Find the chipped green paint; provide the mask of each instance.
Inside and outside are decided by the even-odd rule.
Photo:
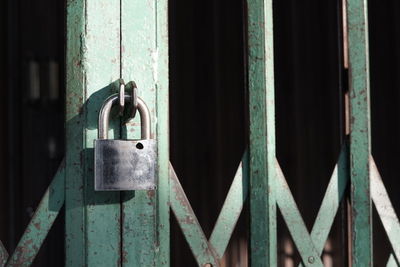
[[[156,216],[156,231],[157,229],[156,241],[157,241],[155,266],[159,267],[164,266],[170,266],[170,204],[169,153],[169,73],[168,18],[168,0],[156,0],[156,28],[157,32],[156,39],[157,52],[156,56],[157,62],[155,71],[156,75],[155,81],[156,81],[157,100],[156,104],[157,116],[157,124],[155,128],[157,132],[156,137],[158,141],[158,186],[156,198],[157,213]]]
[[[274,71],[273,42],[273,23],[272,0],[257,0],[253,1],[247,1],[248,13],[248,77],[250,129],[250,139],[249,143],[250,163],[250,233],[251,265],[259,267],[264,266],[277,266],[276,220],[276,208],[274,196],[275,191],[274,184],[276,178],[275,167],[275,126]]]
[[[240,215],[248,195],[249,180],[248,177],[248,153],[246,151],[238,168],[227,196],[209,240],[207,240],[195,214],[194,213],[176,174],[171,164],[170,167],[170,180],[171,208],[195,258],[199,266],[208,266],[205,264],[212,264],[212,266],[219,266],[219,263],[223,256]]]
[[[7,251],[2,242],[0,240],[0,267],[3,267],[5,264],[9,256]]]
[[[167,1],[93,0],[67,0],[67,83],[66,108],[67,152],[65,166],[61,166],[45,194],[16,249],[9,259],[6,249],[0,242],[0,266],[28,266],[32,263],[64,202],[64,192],[66,207],[66,266],[169,266],[169,204],[173,211],[198,264],[219,266],[246,199],[250,194],[251,266],[276,266],[276,203],[280,209],[302,259],[300,266],[322,266],[321,255],[350,176],[353,218],[353,266],[372,266],[371,196],[393,249],[386,266],[397,266],[400,258],[400,223],[391,203],[377,168],[370,154],[368,36],[366,0],[348,0],[351,112],[350,150],[344,145],[332,175],[311,233],[308,232],[275,156],[275,129],[272,0],[248,1],[248,39],[250,147],[243,157],[209,241],[205,236],[174,171],[168,160],[168,44]],[[121,77],[126,81],[135,80],[139,88],[139,95],[145,100],[151,112],[153,135],[158,141],[158,190],[129,192],[93,192],[93,141],[97,135],[97,117],[99,109],[105,98],[116,91],[115,81]],[[138,138],[140,125],[137,118],[121,129],[116,119],[111,124],[111,137]]]
[[[66,59],[67,63],[66,122],[66,239],[66,266],[119,266],[121,261],[120,208],[120,192],[95,192],[93,185],[93,141],[97,136],[97,122],[98,112],[102,103],[115,89],[111,84],[120,77],[120,0],[67,0],[67,34]],[[115,133],[119,130],[117,126]]]
[[[156,66],[157,62],[156,56],[157,52],[156,39],[156,5],[155,1],[143,1],[121,0],[121,76],[126,82],[134,80],[138,87],[138,95],[144,100],[150,111],[151,115],[151,126],[153,138],[156,136],[155,129],[157,115],[156,112],[156,100],[157,102],[155,74],[157,70]],[[122,192],[122,210],[123,214],[122,221],[122,266],[154,266],[156,239],[155,223],[156,221],[156,200],[155,191],[148,191],[138,190],[140,191]],[[139,115],[123,128],[123,137],[130,139],[140,139],[140,121]]]
[[[109,1],[81,0],[68,0],[67,5],[67,168],[66,193],[66,266],[169,266],[169,245],[168,126],[168,58],[167,1],[141,1],[113,0]],[[126,82],[135,80],[139,88],[139,94],[145,101],[151,111],[153,135],[159,142],[159,182],[157,191],[119,192],[93,192],[93,142],[97,134],[97,117],[100,106],[104,99],[116,90],[113,82],[122,77]],[[120,131],[117,123],[113,124],[111,137],[138,138],[138,124],[136,118]]]
[[[183,233],[196,260],[199,266],[203,266],[207,264],[211,264],[214,267],[220,266],[214,250],[209,243],[204,233],[190,204],[171,164],[170,166],[170,194],[171,208]]]
[[[369,161],[371,148],[370,131],[370,105],[369,64],[368,33],[367,0],[348,0],[347,3],[349,62],[350,118],[350,164],[351,186],[352,228],[352,256],[353,266],[373,266],[372,255],[372,222],[371,209]]]
[[[67,147],[66,213],[66,260],[67,266],[117,266],[121,265],[138,266],[169,266],[168,145],[168,88],[167,1],[120,1],[68,0],[67,5]],[[111,84],[120,77],[126,81],[135,80],[139,87],[139,94],[150,108],[152,119],[153,137],[159,140],[159,178],[158,193],[141,191],[121,194],[117,192],[94,192],[92,167],[93,157],[92,143],[97,133],[97,115],[101,104],[115,89]],[[138,121],[132,121],[123,131],[123,137],[138,138]],[[120,136],[119,127],[114,123],[114,136]]]
[[[57,172],[41,200],[32,218],[18,244],[14,252],[7,263],[6,267],[29,266],[31,265],[41,246],[52,226],[59,213],[60,210],[64,203],[64,193],[65,171],[65,166],[63,161]]]
[[[277,192],[276,197],[277,204],[285,221],[289,231],[302,259],[304,266],[323,266],[322,262],[317,249],[316,249],[309,233],[307,229],[300,213],[287,183],[280,167],[276,161],[277,171],[277,178],[275,187]]]
[[[243,207],[248,195],[249,180],[248,173],[248,152],[246,151],[238,168],[220,213],[209,240],[210,244],[214,249],[217,256],[220,260],[222,258],[227,247],[232,234],[243,208]]]
[[[81,162],[84,157],[83,149],[84,139],[83,129],[77,130],[78,125],[84,123],[83,106],[83,91],[85,78],[85,74],[83,64],[84,59],[85,43],[84,35],[85,29],[85,8],[84,1],[80,0],[67,0],[66,5],[67,9],[66,20],[67,25],[66,40],[66,100],[66,166],[65,199],[66,211],[65,220],[66,234],[65,238],[66,254],[66,266],[84,266],[85,262],[84,211],[83,207],[84,203],[84,193],[83,186],[84,172],[81,166]]]
[[[329,183],[321,205],[316,219],[313,226],[311,233],[311,238],[314,245],[320,256],[321,256],[330,231],[331,229],[341,201],[342,201],[349,179],[348,170],[349,172],[348,159],[348,146],[346,143],[342,148],[338,161],[335,167]],[[301,263],[299,266],[303,266]]]
[[[385,230],[388,238],[392,247],[393,254],[390,256],[395,258],[390,261],[400,262],[400,223],[387,192],[374,160],[371,155],[370,159],[371,173],[371,195],[372,199]]]
[[[342,200],[349,181],[349,169],[348,154],[349,150],[347,144],[343,144],[341,152],[338,161],[335,167],[322,202],[311,232],[311,237],[316,248],[320,256],[322,254],[325,244],[328,239],[328,236],[333,224],[335,216],[337,213],[339,205]]]
[[[168,109],[168,56],[167,1],[141,1],[121,0],[121,76],[127,81],[135,81],[138,87],[138,94],[146,103],[151,113],[152,131],[152,137],[158,140],[158,185],[156,191],[146,191],[126,192],[122,194],[122,210],[123,214],[122,227],[122,244],[123,266],[169,266],[169,181],[168,164],[169,160]],[[123,130],[123,136],[132,139],[140,138],[140,123],[139,118],[134,118]]]

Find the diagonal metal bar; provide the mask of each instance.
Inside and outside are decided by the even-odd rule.
[[[374,160],[371,155],[370,159],[371,185],[371,195],[372,199],[383,225],[387,235],[392,247],[394,255],[399,263],[400,259],[400,224],[385,187]]]
[[[60,210],[64,203],[64,192],[65,170],[65,163],[63,161],[59,168],[50,185],[46,191],[36,211],[13,253],[6,266],[11,267],[30,266],[32,263],[40,248]]]
[[[199,266],[203,266],[210,263],[213,266],[219,266],[218,260],[213,249],[205,236],[203,231],[191,206],[181,185],[171,164],[169,165],[170,172],[170,194],[171,208],[195,258]]]
[[[396,262],[395,255],[394,257],[393,253],[391,253],[387,263],[386,266],[387,267],[397,267],[400,265]]]
[[[0,266],[3,267],[5,264],[9,256],[7,251],[2,242],[0,240]]]
[[[233,231],[238,220],[248,195],[249,180],[248,171],[248,152],[246,151],[243,156],[242,161],[239,165],[231,186],[215,225],[210,238],[210,245],[214,248],[218,258],[222,258],[231,237]]]
[[[313,226],[311,233],[311,239],[320,256],[322,254],[323,250],[325,244],[332,226],[340,203],[342,199],[347,186],[349,180],[349,176],[348,172],[349,168],[348,157],[348,147],[345,143],[342,148],[341,152],[339,156],[338,163],[336,164],[320,208],[316,219]],[[302,264],[298,265],[302,267]]]
[[[348,172],[349,168],[348,155],[348,146],[344,145],[341,152],[339,156],[338,163],[336,164],[319,211],[311,232],[311,237],[315,246],[321,255],[326,242],[332,225],[341,201],[345,192],[349,180],[349,176]]]
[[[276,172],[277,176],[276,187],[276,198],[277,204],[285,221],[291,235],[302,259],[304,266],[323,266],[322,262],[317,249],[316,249],[310,236],[300,213],[281,169],[278,162],[276,160]]]

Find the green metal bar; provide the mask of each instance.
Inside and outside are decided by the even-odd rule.
[[[277,192],[276,196],[277,204],[285,221],[289,231],[298,250],[303,262],[303,266],[323,266],[320,255],[314,245],[311,237],[308,232],[304,222],[289,188],[278,162],[276,163],[277,173],[277,179],[275,188]]]
[[[388,238],[391,244],[393,253],[397,260],[400,261],[400,223],[387,192],[374,160],[371,155],[370,159],[371,173],[371,195],[372,199],[383,225],[386,232]]]
[[[126,82],[131,81],[135,81],[138,87],[138,95],[144,100],[150,111],[151,115],[151,126],[153,138],[157,136],[155,124],[157,116],[156,111],[157,92],[156,91],[156,78],[154,74],[157,70],[156,19],[156,1],[121,0],[121,76]],[[122,205],[122,253],[123,257],[122,266],[154,266],[156,246],[156,196],[155,191],[149,191],[139,190],[131,192],[124,192],[122,195],[123,200]],[[140,139],[140,120],[138,114],[123,130],[123,138],[134,139]]]
[[[320,256],[321,256],[326,242],[328,238],[329,233],[331,229],[341,201],[342,201],[349,179],[348,170],[349,170],[348,157],[348,147],[345,143],[342,148],[341,152],[339,156],[338,163],[336,164],[325,194],[320,208],[316,219],[313,226],[311,233],[311,239]],[[300,263],[299,266],[303,266]]]
[[[373,266],[372,251],[372,223],[371,208],[369,162],[371,147],[370,132],[369,67],[368,31],[367,0],[347,0],[347,6],[349,53],[349,78],[350,100],[350,127],[351,131],[350,136],[350,163],[351,185],[352,229],[352,256],[353,266]]]
[[[339,158],[332,175],[329,183],[323,200],[318,213],[317,217],[315,221],[311,232],[311,236],[314,245],[317,249],[320,255],[322,254],[325,244],[328,238],[329,233],[334,221],[339,205],[343,198],[349,179],[348,170],[349,172],[348,154],[348,150],[349,150],[347,145],[343,145]]]
[[[390,254],[390,256],[386,265],[386,267],[398,267],[399,265],[396,261],[396,260],[393,254]]]
[[[276,178],[275,167],[275,124],[274,73],[273,40],[273,17],[272,0],[256,0],[247,2],[248,16],[248,63],[250,136],[249,140],[250,184],[250,239],[251,266],[277,266],[276,216],[275,190],[274,183]]]
[[[171,207],[174,214],[182,231],[199,266],[203,266],[210,263],[213,266],[219,266],[219,264],[213,248],[210,245],[204,234],[195,214],[194,213],[190,204],[181,185],[171,164],[170,167],[170,184],[171,188],[170,191]]]
[[[229,191],[215,225],[209,241],[211,245],[215,250],[216,255],[220,259],[222,258],[227,247],[233,231],[238,220],[248,195],[249,178],[248,175],[248,153],[246,151],[238,168]]]
[[[64,193],[65,171],[64,161],[60,166],[50,185],[49,186],[39,204],[37,209],[20,240],[14,252],[7,263],[6,267],[29,266],[31,265],[54,222],[58,215],[60,210],[64,203]]]
[[[0,266],[3,267],[6,263],[9,256],[9,255],[6,249],[1,241],[0,242]]]
[[[116,192],[94,192],[93,179],[93,142],[97,135],[97,122],[98,112],[105,98],[116,91],[110,84],[120,77],[120,0],[68,0],[66,4],[67,10],[67,35],[66,58],[67,63],[66,122],[66,180],[65,184],[66,212],[66,266],[119,266],[121,261],[120,215],[120,194]],[[114,126],[116,133],[120,130]]]

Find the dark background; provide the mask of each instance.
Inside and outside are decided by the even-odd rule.
[[[170,82],[171,160],[207,236],[211,231],[247,142],[246,106],[247,96],[246,86],[245,3],[241,0],[170,0]],[[0,98],[0,122],[3,126],[0,137],[0,237],[9,251],[13,250],[64,154],[64,31],[64,2],[51,0],[36,1],[18,0],[0,1],[0,79],[3,94]],[[340,4],[337,0],[322,1],[316,0],[281,0],[274,3],[277,156],[308,228],[312,226],[343,141],[343,93],[346,89],[346,72],[342,66]],[[400,209],[398,194],[398,162],[400,119],[399,113],[400,29],[400,3],[396,0],[385,1],[369,0],[371,88],[373,153],[396,210]],[[63,218],[59,217],[36,261],[36,266],[60,266],[63,262]],[[225,260],[227,267],[246,260],[247,216],[246,210],[236,230]],[[346,253],[341,223],[345,221],[345,212],[340,211],[330,236],[331,246],[325,253],[333,256],[335,266],[343,266]],[[195,266],[193,258],[175,222],[172,226],[172,266]],[[375,266],[383,266],[391,249],[379,220],[375,215],[374,220]],[[279,261],[298,261],[298,255],[292,244],[284,223],[279,219]]]
[[[58,167],[64,155],[64,101],[63,96],[65,91],[64,74],[64,1],[43,1],[7,0],[1,2],[1,16],[2,46],[1,75],[1,84],[2,90],[0,119],[2,123],[1,132],[1,200],[1,227],[0,237],[9,252],[13,251],[17,243]],[[59,266],[63,261],[63,211],[59,217],[36,261],[38,266]]]

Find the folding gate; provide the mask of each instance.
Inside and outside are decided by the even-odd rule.
[[[277,229],[276,214],[279,209],[302,259],[302,266],[323,266],[321,255],[340,203],[343,199],[346,187],[350,185],[351,213],[351,261],[354,266],[372,266],[372,201],[376,208],[392,246],[392,252],[386,266],[398,266],[400,258],[400,225],[378,170],[371,155],[367,0],[347,0],[349,71],[349,118],[350,127],[349,138],[343,146],[311,232],[308,231],[275,156],[275,132],[273,20],[272,0],[247,0],[247,61],[249,101],[248,105],[250,137],[248,150],[244,154],[210,238],[206,238],[174,171],[169,163],[168,126],[168,1],[108,0],[67,0],[67,50],[66,136],[67,150],[65,159],[43,197],[33,217],[14,252],[8,254],[4,246],[0,245],[0,266],[27,266],[31,264],[60,210],[65,204],[66,246],[66,266],[170,266],[170,208],[175,216],[199,266],[219,266],[246,199],[250,201],[250,265],[257,266],[277,266]],[[95,192],[93,181],[93,142],[97,137],[97,119],[99,110],[105,99],[117,91],[119,78],[138,83],[140,97],[146,102],[151,112],[153,137],[158,143],[158,190],[122,192]],[[139,138],[141,124],[135,119],[122,128],[119,123],[111,123],[110,137]]]

